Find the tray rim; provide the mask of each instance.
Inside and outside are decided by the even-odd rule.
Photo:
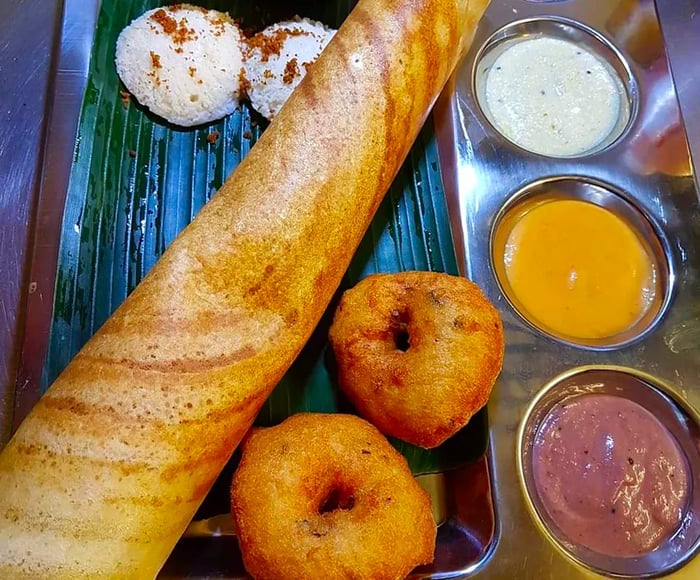
[[[52,65],[50,85],[52,89],[45,132],[44,153],[40,168],[40,179],[33,240],[30,257],[30,281],[24,316],[24,332],[21,339],[20,358],[16,377],[10,430],[13,434],[39,398],[41,375],[48,348],[53,311],[58,257],[64,210],[81,108],[87,81],[91,52],[100,4],[100,0],[64,0],[61,15],[61,25]]]

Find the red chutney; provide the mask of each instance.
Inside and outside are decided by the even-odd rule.
[[[533,447],[533,472],[536,490],[549,516],[569,541],[606,555],[620,557],[638,556],[655,548],[678,528],[686,505],[689,491],[689,480],[687,463],[674,437],[652,414],[640,405],[622,397],[599,394],[587,394],[566,399],[552,408],[538,430]]]

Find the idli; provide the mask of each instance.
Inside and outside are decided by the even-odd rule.
[[[237,25],[227,14],[186,4],[179,4],[150,10],[131,22],[120,34],[117,41],[115,60],[117,72],[129,92],[144,106],[157,115],[176,125],[189,127],[218,120],[231,113],[237,107],[241,90],[243,66],[242,35]]]
[[[252,106],[266,118],[271,119],[277,114],[292,92],[305,76],[307,70],[315,61],[336,32],[322,23],[306,19],[296,19],[273,24],[246,41],[245,63],[246,90]]]

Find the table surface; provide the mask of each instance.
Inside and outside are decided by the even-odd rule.
[[[24,323],[24,305],[29,283],[29,258],[34,229],[34,222],[48,105],[50,101],[51,60],[59,33],[60,0],[1,0],[0,5],[0,82],[0,209],[0,446],[9,434],[17,368]]]
[[[91,36],[82,32],[94,24],[96,2],[77,0],[1,0],[0,6],[0,111],[2,122],[0,126],[0,448],[10,435],[16,391],[27,386],[17,383],[21,344],[35,332],[40,335],[48,329],[35,328],[35,322],[50,312],[53,290],[51,281],[55,262],[55,244],[43,245],[36,233],[58,227],[69,169],[78,109],[82,93],[82,78]],[[700,162],[700,61],[696,54],[700,41],[700,0],[657,0],[689,142],[696,165]],[[24,365],[42,366],[42,349],[26,351]],[[51,117],[52,109],[68,110],[70,114]],[[62,22],[63,9],[73,17]]]

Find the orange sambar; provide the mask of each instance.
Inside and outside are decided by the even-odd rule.
[[[656,274],[654,265],[637,234],[627,223],[609,210],[589,202],[567,199],[545,199],[525,206],[517,215],[507,218],[502,225],[509,229],[503,258],[505,273],[515,302],[531,322],[552,334],[573,339],[600,339],[617,335],[634,325],[645,313],[654,299]]]

